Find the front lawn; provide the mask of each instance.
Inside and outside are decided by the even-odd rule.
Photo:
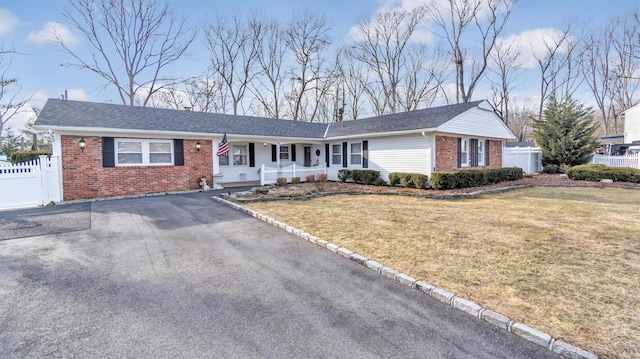
[[[604,358],[640,358],[640,231],[640,189],[534,187],[472,199],[436,200],[397,196],[347,195],[327,197],[306,201],[283,201],[251,203],[247,206],[308,232],[432,284],[439,286],[565,341],[593,352]]]

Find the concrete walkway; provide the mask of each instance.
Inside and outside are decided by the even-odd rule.
[[[373,272],[359,265],[248,216],[212,201],[212,192],[95,202],[77,208],[78,224],[70,231],[0,241],[0,358],[42,357],[108,357],[315,358],[324,357],[347,358],[558,358],[549,351]]]

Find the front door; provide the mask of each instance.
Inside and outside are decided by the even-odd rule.
[[[306,167],[310,167],[311,165],[311,147],[307,146],[305,146],[304,149],[304,166]]]

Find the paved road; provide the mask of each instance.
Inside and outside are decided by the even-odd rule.
[[[465,314],[337,255],[243,214],[213,202],[207,193],[190,194],[97,202],[72,208],[80,220],[68,232],[0,241],[0,358],[45,357],[82,357],[341,358],[556,358],[549,351]],[[1,212],[0,217],[6,220],[11,212]],[[85,227],[90,213],[90,227]]]

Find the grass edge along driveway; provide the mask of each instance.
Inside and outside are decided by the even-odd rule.
[[[472,199],[436,200],[396,196],[334,196],[305,201],[279,201],[252,203],[247,206],[308,232],[435,285],[442,287],[491,309],[597,354],[603,358],[636,358],[640,356],[640,228],[640,191],[629,189],[534,187]]]

